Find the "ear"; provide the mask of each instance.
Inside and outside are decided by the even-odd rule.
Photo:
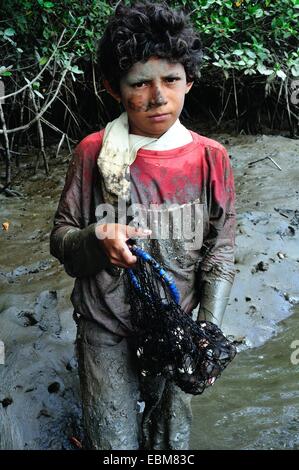
[[[187,94],[190,90],[192,87],[194,82],[188,82],[186,85],[186,89],[185,94]]]
[[[108,80],[104,79],[103,80],[103,84],[108,93],[119,103],[121,102],[121,96],[113,90]]]

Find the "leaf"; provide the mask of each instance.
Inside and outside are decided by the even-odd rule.
[[[46,2],[48,1],[44,2],[44,6],[43,4],[44,7],[49,9],[53,7],[54,5],[54,3],[50,2]]]
[[[298,65],[291,67],[291,73],[293,77],[298,77],[299,75],[299,65],[297,66]]]
[[[256,74],[256,71],[253,69],[246,69],[244,72],[245,75],[252,75]]]
[[[41,57],[39,61],[39,64],[42,66],[46,64],[48,60],[48,58],[46,57]]]
[[[278,70],[276,73],[276,75],[284,81],[285,80],[287,76],[283,70]]]
[[[7,28],[4,32],[4,36],[9,37],[14,36],[16,32],[15,31],[13,28]]]
[[[36,95],[42,99],[44,99],[44,96],[37,90],[35,89],[33,90]]]
[[[11,65],[9,66],[0,66],[0,75],[4,75],[4,73],[10,70],[13,66]],[[11,72],[9,72],[10,74],[11,76]]]
[[[260,74],[268,76],[272,74],[273,72],[273,70],[272,69],[268,69],[263,63],[260,63],[257,65],[257,69]]]
[[[75,66],[72,66],[68,69],[73,73],[77,74],[81,74],[85,73],[83,71],[79,69],[77,65],[73,65]]]
[[[0,75],[3,76],[11,76],[12,74],[12,72],[8,71],[3,72],[1,73],[0,71]]]
[[[261,18],[264,14],[263,10],[262,9],[258,9],[255,13],[255,17],[257,18]]]
[[[242,50],[234,50],[233,53],[234,54],[238,56],[242,56],[244,53],[244,51]]]
[[[246,51],[246,55],[251,58],[254,59],[256,58],[256,56],[255,52],[252,51],[248,49]]]

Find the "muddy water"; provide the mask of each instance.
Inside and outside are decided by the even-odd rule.
[[[80,437],[80,420],[79,391],[74,347],[75,327],[69,298],[73,282],[64,272],[63,267],[49,255],[49,235],[54,214],[62,187],[67,164],[60,163],[47,179],[41,171],[36,177],[24,166],[23,170],[25,174],[24,182],[17,187],[24,197],[15,199],[2,197],[0,201],[1,222],[9,222],[9,231],[0,231],[0,339],[5,345],[5,364],[0,365],[0,443],[0,449],[72,449],[69,438],[74,435]]]
[[[292,316],[279,324],[280,333],[261,347],[247,350],[240,353],[215,386],[193,400],[194,426],[191,442],[191,449],[299,449],[299,321],[299,308],[297,307]],[[291,348],[291,343],[297,339],[297,351]],[[296,360],[297,364],[292,364],[291,359],[292,352]]]
[[[238,213],[236,279],[226,315],[225,332],[237,339],[243,349],[215,386],[193,400],[194,422],[191,443],[191,449],[264,449],[299,448],[299,396],[298,385],[299,365],[292,365],[290,361],[292,341],[299,339],[298,308],[293,306],[299,300],[299,243],[298,192],[299,170],[296,161],[298,142],[286,138],[241,136],[236,139],[229,138],[229,147],[236,178]],[[74,349],[75,327],[69,298],[73,282],[63,271],[63,267],[49,255],[49,236],[53,216],[63,184],[67,163],[64,159],[52,160],[52,176],[46,179],[42,171],[35,177],[24,161],[22,180],[15,186],[25,197],[14,199],[0,196],[0,223],[10,222],[9,231],[0,231],[0,339],[5,345],[5,364],[0,365],[0,449],[72,449],[71,436],[81,438],[78,378]],[[275,159],[284,171],[279,171],[267,160],[251,167],[248,163],[264,155],[265,150],[276,152]]]

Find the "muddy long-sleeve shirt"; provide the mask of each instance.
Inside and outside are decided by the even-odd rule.
[[[232,171],[226,150],[217,142],[191,132],[193,141],[177,149],[160,151],[140,149],[130,169],[131,179],[131,201],[145,210],[149,228],[157,232],[157,238],[142,242],[144,248],[152,253],[173,276],[181,295],[181,307],[189,314],[200,302],[200,318],[206,318],[220,324],[234,276],[234,242],[235,220],[234,200],[235,196]],[[129,306],[126,302],[123,270],[116,270],[107,258],[95,234],[96,218],[96,208],[105,203],[102,190],[103,184],[97,165],[104,131],[88,135],[76,148],[69,167],[64,187],[54,221],[54,227],[50,236],[51,253],[63,263],[67,273],[76,278],[71,300],[77,313],[96,322],[109,331],[126,336],[131,332]]]

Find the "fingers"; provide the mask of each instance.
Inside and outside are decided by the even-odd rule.
[[[120,267],[127,268],[133,267],[136,264],[137,260],[136,256],[133,255],[130,250],[128,246],[125,244],[124,246],[120,246],[114,253],[110,259],[111,263]]]
[[[125,226],[126,228],[126,236],[127,236],[126,240],[130,239],[131,238],[145,238],[151,235],[152,231],[148,229],[140,228],[136,228],[132,226]]]
[[[100,225],[99,223],[96,227],[95,232],[96,235],[99,240],[109,239],[111,240],[124,239],[126,242],[130,238],[145,238],[149,236],[152,232],[152,231],[148,229],[138,228],[131,226],[119,224],[106,224]]]
[[[145,238],[149,236],[152,232],[149,229],[137,228],[130,226],[126,226],[126,241],[130,239],[139,238]],[[131,252],[126,242],[122,249],[122,258],[126,268],[132,267],[137,261],[137,257],[131,253]]]
[[[139,238],[146,238],[151,234],[151,230],[118,224],[105,224],[103,225],[97,225],[96,230],[96,235],[102,245],[109,260],[113,265],[124,268],[130,268],[137,262],[137,258],[131,252],[126,242],[130,239]]]

